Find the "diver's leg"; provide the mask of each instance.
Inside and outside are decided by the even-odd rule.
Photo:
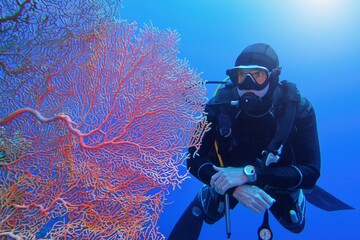
[[[189,205],[181,216],[180,218],[177,222],[169,236],[168,240],[184,240],[182,239],[194,240],[198,239],[202,228],[203,222],[203,220],[201,216],[201,211],[200,204],[198,200],[198,199],[197,195],[196,197]]]
[[[305,216],[306,204],[306,200],[302,190],[300,189],[298,195],[297,193],[296,197],[293,207],[295,209],[290,210],[290,217],[292,221],[292,222],[295,226],[293,232],[300,232],[304,229],[305,223]]]
[[[224,216],[224,202],[222,201],[223,197],[215,192],[210,186],[204,185],[195,198],[189,205],[182,215],[178,221],[170,234],[169,239],[170,240],[184,239],[189,240],[198,239],[204,221],[209,224],[213,224],[219,220]],[[235,206],[236,204],[232,205]]]
[[[301,233],[305,226],[305,218],[306,202],[305,197],[301,189],[297,191],[292,193],[286,193],[276,194],[275,199],[276,197],[276,202],[270,209],[272,213],[281,225],[290,231],[294,233]]]

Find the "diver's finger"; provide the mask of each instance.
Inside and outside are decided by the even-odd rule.
[[[217,173],[216,173],[211,177],[210,182],[210,186],[213,187],[214,187],[214,182],[218,179],[220,175]]]
[[[254,203],[252,203],[245,206],[251,210],[256,213],[260,213],[261,212],[263,208],[258,204]]]
[[[270,204],[270,206],[275,202],[277,201],[264,191],[261,191],[260,193],[263,199],[269,204]]]
[[[258,200],[259,204],[257,205],[261,207],[261,211],[267,209],[271,207],[272,203],[268,203],[265,199],[261,198],[258,199],[259,201]]]
[[[218,167],[215,165],[213,165],[213,169],[217,171],[221,171],[223,168],[222,167]]]
[[[227,185],[227,180],[222,177],[217,178],[214,182],[214,189],[216,189],[216,190],[219,194],[223,195],[228,188]]]

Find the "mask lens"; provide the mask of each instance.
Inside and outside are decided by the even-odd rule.
[[[239,71],[237,74],[237,82],[238,84],[242,84],[247,76],[250,76],[255,83],[259,85],[260,85],[264,84],[268,77],[268,72],[262,69],[255,69],[253,70]]]
[[[264,88],[268,83],[270,74],[267,68],[261,66],[255,65],[251,65],[241,66],[241,65],[235,67],[231,69],[228,69],[226,73],[230,78],[233,83],[239,87],[239,89],[256,90],[260,90]]]

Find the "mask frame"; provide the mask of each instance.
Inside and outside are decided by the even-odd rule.
[[[265,67],[257,65],[241,65],[230,69],[226,70],[226,73],[229,77],[233,84],[242,90],[256,90],[258,91],[263,89],[267,86],[270,81],[271,77],[275,74],[280,74],[282,68],[278,67],[274,68],[271,72]],[[260,71],[265,73],[266,75],[266,80],[261,83],[256,82],[256,77],[255,77],[250,73],[245,74],[241,83],[238,82],[238,76],[239,72],[248,72],[250,71]]]

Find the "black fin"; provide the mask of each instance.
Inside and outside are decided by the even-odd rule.
[[[321,209],[328,211],[353,210],[354,208],[343,202],[323,189],[318,186],[316,186],[310,191],[304,191],[304,195],[306,196],[306,200],[315,206]]]

